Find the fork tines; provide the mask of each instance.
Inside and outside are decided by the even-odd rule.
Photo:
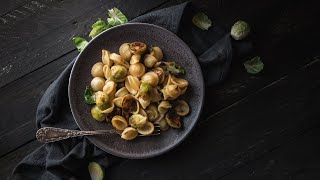
[[[155,136],[160,135],[160,130],[161,132],[160,127],[159,125],[154,125],[154,129],[155,128],[152,134],[145,135],[139,134],[138,136],[142,137],[145,136]]]

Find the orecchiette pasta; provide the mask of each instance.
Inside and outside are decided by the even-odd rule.
[[[155,128],[153,124],[159,124],[161,130],[164,131],[170,127],[179,129],[182,125],[182,117],[190,113],[190,108],[185,100],[176,100],[188,90],[189,82],[178,75],[185,73],[181,66],[174,62],[163,61],[164,57],[163,52],[159,47],[155,46],[151,47],[147,50],[147,44],[140,42],[134,42],[132,43],[123,43],[119,48],[119,54],[110,52],[106,50],[102,50],[102,62],[98,62],[92,66],[91,71],[93,78],[90,83],[90,87],[87,87],[85,91],[85,102],[89,104],[95,104],[91,110],[92,117],[97,121],[111,121],[112,126],[118,131],[122,131],[121,138],[128,140],[136,138],[138,134],[145,135],[153,134]],[[143,62],[140,61],[142,57]]]

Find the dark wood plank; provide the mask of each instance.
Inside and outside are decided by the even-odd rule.
[[[0,19],[3,21],[2,17],[9,13],[13,13],[13,11],[14,11],[20,7],[25,5],[32,0],[17,0],[13,1],[1,0],[0,3]]]
[[[224,180],[239,179],[253,180],[257,179],[262,180],[293,180],[311,180],[320,179],[319,163],[320,159],[319,153],[320,149],[320,128],[316,128],[311,130],[311,131],[296,139],[291,141],[280,147],[275,149],[262,158],[249,163],[249,164],[227,175],[220,179]]]
[[[119,8],[131,19],[167,1],[165,0],[159,0],[150,2],[145,0],[137,0],[124,3],[120,1],[110,1],[106,2],[94,1],[81,1],[81,3],[74,1],[71,2],[67,1],[60,2],[63,4],[55,4],[51,6],[51,8],[22,20],[12,26],[6,26],[0,30],[0,36],[4,40],[1,44],[3,47],[0,58],[0,87],[1,87],[50,62],[66,53],[67,53],[75,49],[75,48],[71,40],[73,36],[80,36],[87,37],[91,26],[98,18],[106,18],[108,9],[115,7]],[[144,3],[144,6],[139,6]]]
[[[243,166],[249,161],[253,160],[262,156],[290,139],[301,136],[300,134],[311,128],[320,126],[318,119],[320,115],[318,108],[320,104],[320,82],[319,80],[320,60],[316,60],[294,74],[284,77],[265,88],[235,104],[216,114],[207,120],[201,123],[184,143],[172,151],[162,156],[156,158],[145,160],[130,160],[116,167],[110,169],[109,174],[111,179],[124,179],[128,178],[139,179],[143,178],[152,179],[216,179],[223,176],[233,170]],[[125,168],[127,173],[121,173]]]
[[[46,89],[60,74],[78,53],[76,50],[45,66],[6,86],[0,90],[3,98],[0,104],[0,109],[2,116],[2,120],[0,123],[0,157],[15,149],[25,143],[35,138],[35,133],[36,129],[35,122],[36,109],[39,101]]]
[[[9,176],[12,172],[14,168],[26,155],[31,153],[32,152],[42,144],[36,141],[34,141],[20,148],[4,157],[0,159],[0,177],[4,179]]]

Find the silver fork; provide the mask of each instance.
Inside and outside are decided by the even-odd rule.
[[[121,134],[120,132],[114,129],[108,130],[102,130],[88,131],[72,130],[59,128],[51,127],[43,127],[45,128],[40,128],[36,133],[36,137],[38,141],[44,143],[48,143],[62,140],[67,139],[72,137],[87,136],[98,135],[117,134]],[[153,136],[160,135],[160,126],[156,124],[154,126],[155,128],[152,134],[146,135],[139,134],[138,136],[140,137]]]

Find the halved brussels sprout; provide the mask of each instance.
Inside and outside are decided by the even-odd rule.
[[[150,54],[154,56],[158,61],[161,61],[163,57],[163,53],[161,49],[158,47],[151,47],[150,50]]]
[[[94,119],[98,121],[102,121],[105,120],[106,116],[106,114],[103,114],[99,108],[95,105],[96,106],[93,106],[91,110],[91,114]]]
[[[155,87],[159,83],[159,79],[158,75],[154,72],[148,72],[144,74],[141,78],[141,82],[148,83],[150,85]]]
[[[121,135],[121,139],[122,138],[126,140],[130,140],[134,139],[138,136],[138,132],[135,128],[131,127],[127,127],[126,130],[125,128]]]
[[[129,122],[130,126],[135,127],[133,128],[143,127],[147,122],[147,117],[144,116],[140,114],[134,114],[129,118]]]
[[[106,50],[102,50],[102,62],[109,67],[111,67],[113,64],[113,62],[110,58],[110,52]]]
[[[100,77],[96,77],[92,79],[91,83],[90,83],[93,90],[96,91],[100,91],[102,90],[104,85],[105,85],[105,81],[104,78]]]
[[[146,54],[144,57],[144,65],[149,68],[152,68],[158,61],[155,57],[149,54]]]
[[[170,126],[174,128],[180,128],[181,126],[181,118],[174,110],[170,110],[165,116],[166,121],[168,124]]]
[[[123,130],[127,127],[128,127],[128,123],[125,118],[124,118],[121,116],[114,116],[111,121],[113,127],[118,130],[122,131]]]
[[[141,55],[142,54],[146,51],[147,47],[146,44],[145,44],[141,42],[134,42],[129,44],[130,48],[130,49],[133,54]]]
[[[166,69],[168,72],[174,75],[183,74],[185,74],[185,70],[178,64],[174,62],[165,62],[166,66],[167,66]]]
[[[129,72],[132,76],[140,78],[138,77],[140,77],[145,74],[145,67],[144,65],[140,63],[138,63],[130,65],[129,70]]]
[[[175,105],[175,109],[177,114],[181,116],[186,116],[189,112],[190,110],[188,104],[183,100],[177,100],[174,105]]]
[[[137,128],[138,133],[142,134],[143,135],[148,135],[152,134],[154,130],[154,126],[151,122],[147,122],[144,126],[140,127]]]
[[[96,99],[96,104],[97,106],[100,110],[104,110],[111,106],[111,101],[110,96],[106,93],[102,91],[99,91],[95,93]]]
[[[160,129],[161,131],[165,131],[169,129],[169,126],[165,119],[166,118],[163,118],[159,121],[158,125],[159,123]]]
[[[159,113],[156,106],[154,105],[156,104],[152,104],[148,106],[145,111],[146,111],[147,116],[150,122],[154,122],[158,119],[159,115]]]
[[[133,113],[134,114],[139,112],[139,102],[131,95],[127,95],[123,97],[122,103],[122,107],[123,111],[130,113]]]
[[[88,170],[91,178],[91,180],[103,180],[104,176],[104,168],[99,164],[95,162],[90,162],[88,166]]]
[[[140,62],[141,56],[142,55],[132,55],[131,59],[130,60],[130,64],[132,65]]]
[[[249,33],[250,31],[250,27],[248,23],[244,21],[238,20],[240,21],[238,21],[233,25],[231,29],[231,33],[230,33],[232,37],[236,40],[241,40],[245,38]]]
[[[126,77],[125,82],[125,86],[130,93],[134,95],[138,93],[140,85],[140,82],[138,78],[130,75]]]
[[[93,66],[92,65],[91,74],[93,77],[104,77],[103,68],[104,64],[101,62],[99,62],[95,64]]]
[[[121,45],[119,49],[119,53],[121,57],[125,60],[130,60],[130,59],[132,55],[130,48],[129,43],[125,43]]]
[[[173,106],[167,101],[161,101],[159,105],[158,106],[158,110],[160,114],[164,114]]]
[[[123,87],[121,88],[115,93],[115,97],[122,97],[130,93],[128,91],[125,87]]]
[[[116,66],[112,66],[111,69],[111,80],[115,81],[116,82],[122,82],[124,81],[126,76],[127,76],[127,70],[124,66],[118,65],[114,65]]]

